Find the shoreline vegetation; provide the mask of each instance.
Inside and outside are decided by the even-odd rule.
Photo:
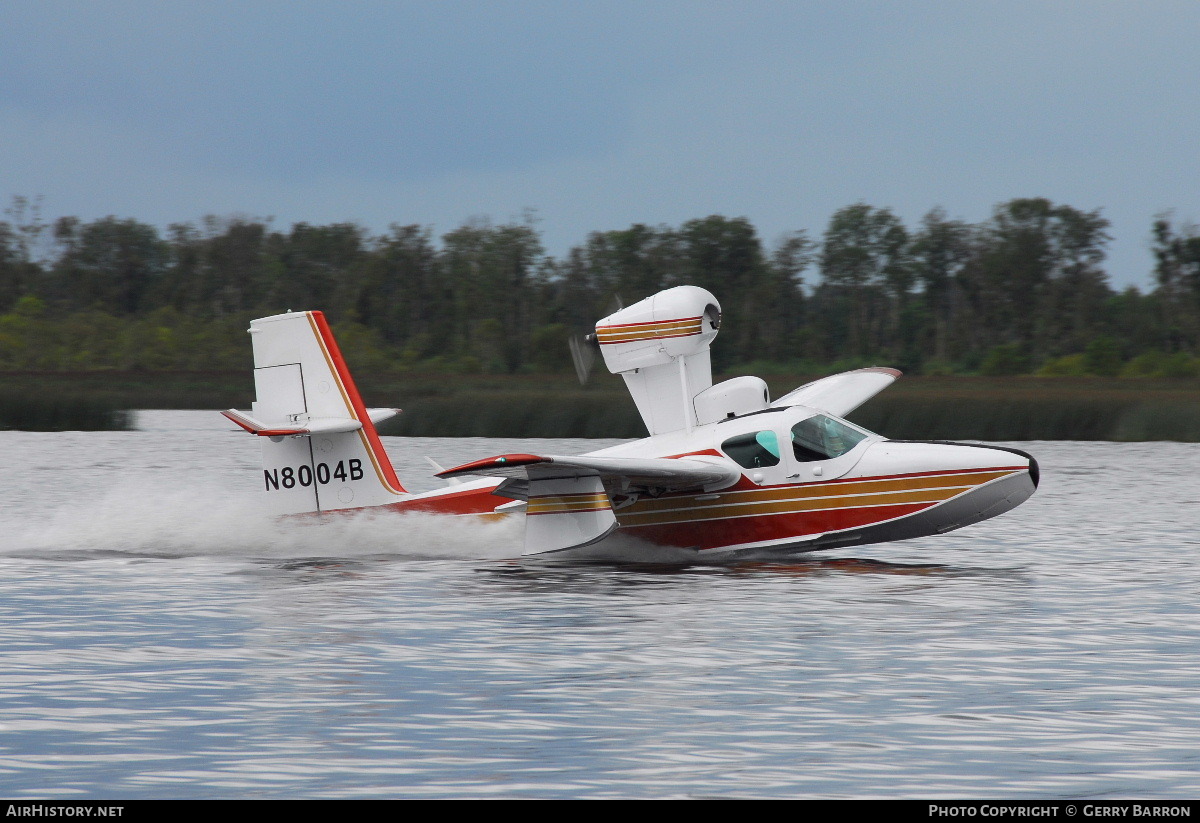
[[[889,209],[859,202],[834,211],[820,235],[800,228],[765,242],[747,218],[710,215],[681,223],[592,232],[559,257],[546,252],[534,213],[501,224],[478,218],[437,236],[428,225],[393,225],[380,234],[350,222],[278,228],[269,219],[238,215],[160,227],[122,217],[42,219],[40,198],[14,197],[0,227],[0,426],[47,429],[121,428],[129,425],[127,408],[246,408],[253,395],[248,322],[292,309],[323,310],[370,403],[406,408],[389,433],[440,436],[637,437],[643,429],[619,379],[601,373],[583,390],[574,382],[568,344],[614,310],[677,284],[705,287],[721,301],[723,329],[712,350],[714,373],[762,375],[777,396],[810,378],[875,364],[897,367],[908,376],[852,415],[853,420],[895,438],[1200,440],[1200,228],[1163,213],[1148,226],[1153,270],[1122,273],[1124,281],[1150,275],[1152,288],[1113,290],[1105,265],[1110,223],[1100,212],[1033,197],[998,203],[987,220],[969,224],[935,208],[909,226]]]
[[[1200,380],[1143,378],[906,376],[850,415],[850,420],[894,439],[950,439],[992,441],[1079,440],[1200,442]],[[620,379],[602,372],[583,388],[569,375],[490,375],[392,374],[369,372],[355,375],[365,400],[371,406],[396,406],[405,411],[382,427],[381,434],[394,436],[471,437],[635,438],[646,436],[636,410]],[[203,409],[248,408],[255,392],[249,372],[176,372],[0,373],[0,429],[63,430],[127,429],[132,424],[127,410],[141,408]],[[767,375],[773,397],[815,378],[806,375]]]

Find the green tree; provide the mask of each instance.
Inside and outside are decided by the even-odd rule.
[[[279,248],[279,266],[269,293],[273,302],[294,310],[319,308],[336,320],[345,316],[348,309],[352,308],[359,293],[363,266],[366,258],[363,229],[356,225],[348,223],[319,226],[297,223]]]
[[[943,209],[935,208],[924,216],[920,229],[913,238],[912,255],[915,276],[922,289],[922,297],[931,322],[928,331],[933,339],[925,339],[925,353],[944,364],[958,354],[951,349],[953,331],[961,310],[961,298],[958,281],[964,267],[975,252],[972,228],[965,222],[947,219]]]
[[[679,230],[681,282],[706,288],[721,302],[723,317],[723,340],[713,351],[714,364],[719,368],[761,356],[771,336],[766,325],[778,312],[787,310],[776,302],[787,297],[779,295],[777,287],[788,283],[786,277],[773,282],[761,242],[754,228],[747,219],[713,215],[684,223]]]
[[[33,290],[34,284],[32,276],[35,271],[23,257],[17,235],[12,226],[6,222],[0,222],[0,312],[8,311],[19,298]]]
[[[566,372],[572,370],[572,363],[568,342],[570,333],[568,327],[560,322],[536,327],[531,333],[531,365],[540,372]]]
[[[804,273],[816,258],[816,245],[804,231],[793,231],[780,237],[767,258],[765,270],[758,284],[754,310],[758,312],[759,333],[754,343],[757,350],[742,353],[743,360],[764,358],[781,361],[795,361],[806,355],[807,338],[803,334],[806,319],[807,303],[804,292]]]
[[[900,312],[914,281],[914,270],[909,258],[907,229],[889,209],[876,209],[862,202],[840,209],[832,216],[825,233],[820,259],[821,274],[826,285],[843,295],[849,303],[848,330],[849,355],[862,355],[885,349],[889,343],[888,332],[894,335]]]
[[[270,231],[267,222],[243,217],[223,218],[207,216],[199,229],[191,224],[173,224],[169,230],[171,257],[170,270],[160,303],[172,306],[185,314],[206,318],[219,318],[246,311],[278,312],[291,307],[284,305],[288,296],[272,289],[282,273],[277,254],[284,238]]]
[[[1187,224],[1177,228],[1173,224],[1169,212],[1156,217],[1152,227],[1153,243],[1152,250],[1156,261],[1154,275],[1158,285],[1158,295],[1163,327],[1166,332],[1168,350],[1195,349],[1200,340],[1200,234],[1195,226]]]
[[[130,316],[147,307],[145,298],[163,276],[168,262],[168,248],[154,227],[134,220],[110,216],[85,224],[60,223],[59,239],[67,248],[55,267],[56,295],[61,303],[73,309],[99,308],[120,316]]]
[[[417,358],[433,356],[452,336],[453,295],[441,277],[431,231],[418,225],[392,225],[387,234],[378,240],[363,262],[361,279],[355,303],[355,311],[360,322],[379,331],[388,342],[407,346],[417,345]]]
[[[1099,336],[1089,342],[1084,353],[1084,365],[1088,373],[1100,376],[1112,377],[1120,373],[1122,365],[1121,347],[1118,341],[1108,336]]]
[[[627,305],[672,285],[682,284],[680,240],[677,232],[665,226],[653,227],[635,223],[629,229],[591,233],[581,253],[586,277],[582,278],[592,299],[586,310],[597,319],[611,310],[614,299],[618,297]]]
[[[1000,204],[977,234],[977,251],[960,274],[959,283],[969,306],[973,347],[981,351],[1000,343],[1016,343],[1027,355],[1034,351],[1044,357],[1077,351],[1103,320],[1105,303],[1111,295],[1101,264],[1105,255],[1108,222],[1097,211],[1083,212],[1068,206],[1057,206],[1043,198],[1023,198]]]
[[[496,344],[503,349],[498,355],[508,371],[515,371],[527,360],[533,298],[536,293],[543,249],[531,218],[522,223],[495,226],[486,221],[473,221],[443,236],[444,248],[440,258],[441,276],[452,298],[451,308],[453,321],[451,343],[456,353],[472,353],[480,336],[480,320],[497,320],[502,331]]]

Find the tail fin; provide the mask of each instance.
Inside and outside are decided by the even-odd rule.
[[[379,439],[374,424],[397,414],[398,409],[366,409],[322,311],[285,313],[253,321],[250,328],[254,355],[256,399],[250,414],[228,409],[224,415],[247,431],[262,438],[264,485],[272,509],[281,514],[367,507],[391,503],[406,494]]]

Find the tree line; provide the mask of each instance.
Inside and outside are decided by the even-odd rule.
[[[164,230],[131,218],[42,220],[38,202],[15,197],[0,225],[0,370],[244,370],[250,359],[245,327],[251,317],[317,307],[328,314],[353,365],[363,370],[502,373],[570,370],[567,339],[614,309],[673,285],[694,284],[711,290],[722,303],[726,324],[713,353],[717,369],[817,373],[876,362],[915,373],[1196,376],[1200,344],[1200,231],[1165,214],[1153,222],[1154,286],[1114,291],[1104,266],[1110,224],[1101,214],[1035,197],[999,203],[985,222],[967,223],[934,208],[915,226],[907,226],[891,210],[857,202],[836,211],[820,236],[799,229],[766,243],[746,218],[711,215],[672,226],[635,224],[626,229],[594,232],[560,258],[547,254],[533,216],[505,223],[471,220],[438,237],[425,225],[395,225],[377,235],[354,223],[296,224],[284,232],[265,219],[237,216],[174,224]]]

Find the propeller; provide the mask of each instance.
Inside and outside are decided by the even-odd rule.
[[[591,372],[595,364],[596,356],[599,349],[599,345],[594,334],[582,335],[572,335],[568,341],[572,359],[578,379],[581,385],[586,385],[590,377]]]
[[[571,336],[568,341],[571,356],[580,385],[587,385],[599,351],[599,344],[595,333],[578,333]],[[614,293],[605,316],[606,317],[624,308],[624,303],[619,294]]]

